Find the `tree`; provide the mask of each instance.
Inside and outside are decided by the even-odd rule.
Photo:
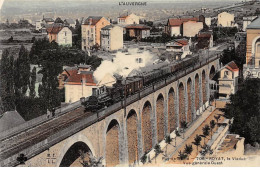
[[[210,148],[211,147],[205,144],[206,145],[202,146],[202,149],[200,153],[202,156],[205,156],[208,152],[210,155],[213,154],[213,150]]]
[[[208,135],[209,137],[209,133],[210,129],[209,125],[206,124],[203,128],[202,131],[203,129],[203,135],[200,136],[204,138],[204,143],[205,145],[205,140],[207,137]]]
[[[79,161],[83,167],[100,167],[104,166],[102,164],[103,157],[100,157],[98,158],[92,155],[92,154],[88,152],[84,153],[81,149],[79,152],[80,152],[80,159]],[[86,157],[87,155],[87,159],[86,161]]]
[[[217,124],[220,118],[220,115],[214,116],[215,120],[216,118]]]
[[[211,139],[213,135],[213,131],[214,129],[216,124],[214,120],[211,120],[210,123],[211,135]]]
[[[171,135],[167,135],[165,138],[166,148],[166,152],[165,150],[166,153],[165,153],[167,157],[167,148],[168,144],[171,144],[172,140],[173,139],[169,136]]]
[[[181,126],[183,130],[183,140],[184,138],[185,129],[187,129],[187,127],[188,123],[184,120],[185,121],[181,121]]]
[[[162,152],[161,148],[159,144],[156,144],[154,148],[155,156],[155,164],[156,162],[156,158],[161,152],[162,154]]]
[[[178,131],[179,130],[175,130],[175,136],[176,134],[175,139],[175,148],[176,146],[176,138],[180,136],[181,136]]]
[[[187,156],[191,155],[191,154],[193,150],[193,149],[192,145],[187,145],[186,143],[184,151],[185,154],[186,152]]]
[[[15,108],[15,104],[14,85],[14,57],[9,53],[9,49],[5,49],[2,54],[2,58],[0,61],[0,83],[1,81],[0,91],[2,102],[3,112],[4,112],[16,109]]]
[[[32,98],[34,98],[36,94],[35,90],[36,76],[36,67],[34,67],[31,73],[31,79],[29,87],[30,91],[29,96]]]
[[[230,128],[230,132],[233,133],[238,134],[243,137],[245,137],[245,144],[252,144],[255,142],[260,142],[259,133],[260,107],[259,102],[260,104],[260,89],[255,87],[260,87],[260,79],[256,78],[257,79],[247,79],[241,84],[239,89],[238,90],[235,94],[230,96],[230,103],[227,103],[225,107],[222,111],[224,112],[224,116],[228,119],[232,119],[233,117],[233,123]]]
[[[147,150],[142,157],[140,159],[143,164],[145,164],[147,160]]]
[[[14,78],[15,93],[16,99],[18,99],[25,96],[29,86],[30,82],[30,71],[29,54],[28,52],[23,45],[20,47],[19,54],[19,55],[16,61],[15,62],[14,72],[15,80]],[[16,103],[17,105],[17,102]]]
[[[187,158],[187,154],[185,154],[185,152],[180,151],[179,150],[177,159],[181,160],[185,160]]]
[[[201,137],[198,135],[196,135],[195,139],[194,137],[194,142],[192,142],[197,148],[197,154],[198,152],[198,147],[202,144],[200,143],[201,141]]]

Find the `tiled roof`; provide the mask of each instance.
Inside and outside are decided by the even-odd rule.
[[[151,29],[151,27],[141,24],[130,24],[132,25],[128,25],[124,28],[129,29]]]
[[[187,39],[176,39],[171,42],[166,45],[168,46],[184,46],[189,44],[187,43],[189,43]]]
[[[211,38],[212,34],[210,33],[199,33],[198,36],[198,38]]]
[[[230,70],[233,71],[238,71],[239,69],[235,63],[236,62],[232,61],[228,63],[225,67]]]
[[[84,21],[84,25],[96,25],[102,17],[103,16],[90,16]]]
[[[59,23],[55,23],[51,25],[47,28],[47,32],[53,34],[57,34],[64,28],[63,24]]]
[[[193,21],[199,21],[199,19],[195,17],[191,17],[193,18],[169,18],[168,21],[168,25],[171,26],[180,26],[184,23],[182,22]]]
[[[130,15],[126,14],[123,14],[118,17],[119,18],[126,18]]]
[[[70,70],[67,72],[71,74],[70,75],[67,79],[66,82],[68,84],[81,84],[84,79],[86,80],[86,85],[96,85],[94,81],[93,74],[93,72],[91,71],[82,71],[78,72],[77,68],[76,70]]]

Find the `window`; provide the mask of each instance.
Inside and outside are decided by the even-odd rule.
[[[88,31],[88,36],[89,34],[89,29]]]
[[[91,33],[93,33],[93,28],[91,28]]]
[[[67,32],[66,31],[64,32],[65,36],[67,36]]]

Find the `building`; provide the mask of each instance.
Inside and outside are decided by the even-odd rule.
[[[146,38],[150,36],[150,33],[151,27],[141,24],[131,24],[133,25],[128,25],[125,27],[126,31],[126,34],[127,36],[137,38],[135,39],[139,40],[143,38]]]
[[[186,55],[191,54],[189,46],[190,47],[191,42],[186,39],[182,38],[184,39],[176,39],[166,44],[166,51],[171,51],[179,54],[180,55],[176,55],[180,57],[175,59],[181,59],[186,57]]]
[[[235,93],[237,91],[238,79],[239,73],[239,69],[235,63],[234,61],[231,61],[220,70],[220,77],[218,78],[219,94],[219,98],[222,99],[229,99],[230,95]]]
[[[54,19],[50,18],[44,18],[44,17],[43,15],[42,23],[45,25],[50,25],[54,23]]]
[[[126,14],[124,14],[118,17],[117,20],[119,25],[126,25],[135,24],[139,24],[139,21],[140,17],[132,13],[130,15]]]
[[[214,44],[213,40],[213,36],[212,32],[199,32],[197,36],[197,43],[196,45],[197,49],[205,49],[212,48]]]
[[[203,29],[203,22],[191,21],[186,21],[188,22],[184,22],[183,25],[183,36],[188,37],[195,37],[199,32],[200,31]]]
[[[235,26],[234,15],[235,14],[231,14],[226,12],[221,12],[223,13],[219,13],[218,16],[217,26],[224,27],[233,27]]]
[[[96,45],[100,46],[101,42],[100,41],[101,37],[100,33],[102,28],[108,25],[110,25],[110,23],[108,20],[101,16],[89,16],[84,22],[81,27],[82,27],[82,50],[92,49],[93,46]]]
[[[72,31],[66,26],[64,26],[64,24],[59,23],[55,23],[48,27],[47,30],[49,42],[53,42],[54,41],[59,45],[68,46],[72,46]]]
[[[206,16],[208,17],[205,17],[205,23],[209,28],[211,26],[211,22],[212,18],[210,16]]]
[[[244,77],[251,76],[249,77],[258,78],[256,77],[260,78],[260,34],[260,19],[259,17],[253,21],[247,28],[247,33],[246,52],[246,64],[245,64],[243,69],[244,73]]]
[[[120,49],[124,48],[123,47],[123,28],[115,25],[107,25],[101,29],[101,49],[105,50],[106,51],[112,51]]]
[[[167,22],[167,25],[165,27],[165,31],[164,29],[165,33],[166,33],[171,36],[178,36],[182,35],[182,25],[184,22],[193,21],[199,21],[199,18],[195,17],[189,17],[185,18],[169,18]]]
[[[226,134],[220,142],[215,151],[214,156],[217,157],[238,157],[236,158],[243,157],[244,155],[244,151],[245,151],[244,147],[244,143],[245,139],[244,137],[240,137],[239,135],[235,134]]]
[[[37,20],[35,24],[36,27],[34,28],[38,31],[42,31],[42,29],[48,27],[48,25],[50,25],[54,23],[54,20],[51,18],[44,18],[44,15],[43,18],[41,20]]]
[[[91,66],[87,65],[80,65],[75,67],[64,69],[63,73],[60,76],[63,78],[60,81],[60,86],[62,86],[62,82],[63,83],[65,90],[65,103],[72,103],[77,101],[80,100],[81,97],[87,97],[92,95],[92,89],[95,88],[96,88],[96,84],[94,81],[93,72]]]
[[[250,16],[248,17],[243,17],[243,31],[246,31],[247,26],[250,25],[253,20],[257,18],[257,16]]]
[[[76,24],[76,21],[70,18],[69,19],[65,19],[64,22],[64,24],[69,26],[70,27],[75,28]]]

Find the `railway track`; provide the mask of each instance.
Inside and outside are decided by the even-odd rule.
[[[84,109],[85,108],[81,107],[68,113],[64,115],[49,121],[45,123],[27,131],[21,133],[8,139],[1,141],[0,146],[0,160],[3,160],[14,154],[19,152],[26,148],[44,140],[49,137],[49,136],[54,134],[68,126],[88,116],[90,114],[84,112]]]

